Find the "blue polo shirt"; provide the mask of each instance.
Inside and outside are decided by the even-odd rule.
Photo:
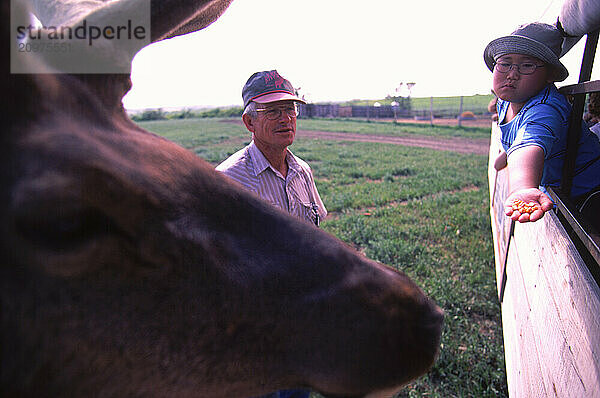
[[[501,143],[508,156],[518,148],[534,145],[544,149],[544,167],[540,185],[540,189],[546,193],[545,187],[556,187],[560,186],[566,149],[569,118],[571,107],[565,96],[559,93],[553,84],[545,87],[541,92],[529,99],[517,115],[509,123],[503,123],[510,102],[498,99],[497,108],[500,123],[501,137]],[[600,142],[597,136],[590,131],[582,120],[582,130],[578,150],[571,193],[572,198],[585,194],[600,185]]]

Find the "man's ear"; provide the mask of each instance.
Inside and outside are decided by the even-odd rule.
[[[242,115],[242,119],[246,127],[250,132],[254,133],[255,129],[254,122],[253,118],[247,113]]]

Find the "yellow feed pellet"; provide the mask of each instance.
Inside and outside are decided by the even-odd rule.
[[[534,202],[526,203],[521,200],[517,199],[513,202],[512,207],[513,211],[519,211],[521,214],[528,213],[530,214],[537,210],[541,208]]]

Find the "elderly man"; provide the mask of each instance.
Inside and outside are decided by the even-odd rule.
[[[298,111],[296,103],[304,101],[297,96],[291,83],[279,75],[276,70],[253,73],[242,89],[244,105],[243,121],[246,127],[252,134],[252,141],[249,145],[232,155],[216,168],[265,200],[299,218],[317,225],[328,214],[316,188],[311,170],[307,163],[291,153],[288,147],[294,142]]]

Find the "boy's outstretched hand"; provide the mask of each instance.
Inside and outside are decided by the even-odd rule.
[[[549,197],[537,188],[528,188],[526,189],[522,189],[512,193],[506,200],[504,204],[505,210],[505,214],[513,220],[523,223],[526,222],[533,222],[539,220],[548,211],[553,208],[553,203]]]

